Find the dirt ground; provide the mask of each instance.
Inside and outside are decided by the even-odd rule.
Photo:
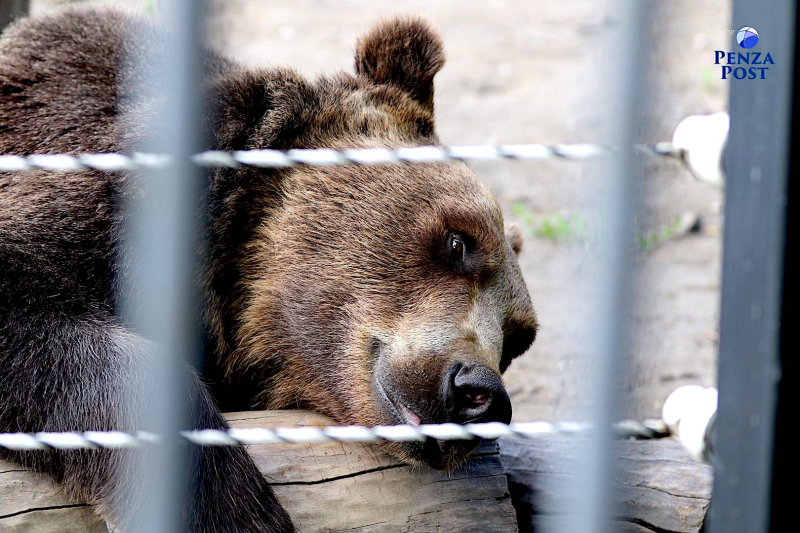
[[[398,12],[424,13],[441,30],[449,59],[436,80],[435,103],[440,137],[445,144],[599,141],[597,84],[602,80],[603,67],[590,52],[615,22],[614,14],[596,0],[543,1],[410,1],[300,0],[267,2],[263,0],[214,0],[209,6],[209,40],[217,47],[245,63],[257,65],[289,65],[310,76],[339,69],[351,70],[354,38],[380,18]],[[676,218],[687,212],[698,214],[706,225],[704,231],[658,244],[644,242],[636,259],[635,285],[637,301],[631,322],[632,337],[630,365],[623,378],[624,417],[658,416],[667,394],[682,384],[714,385],[716,378],[716,364],[721,246],[719,234],[721,190],[692,180],[688,172],[674,162],[647,162],[641,174],[641,207],[635,230],[643,236],[671,228]],[[592,232],[581,212],[593,202],[585,192],[603,184],[588,165],[568,162],[538,163],[505,162],[473,165],[479,175],[497,195],[507,219],[517,221],[526,229],[527,241],[520,261],[543,327],[531,351],[513,363],[505,378],[514,401],[515,421],[573,419],[587,400],[581,380],[582,369],[590,368],[591,349],[574,341],[588,325],[580,323],[580,281],[585,277]],[[653,28],[652,83],[647,114],[641,129],[644,143],[670,139],[675,126],[685,116],[726,110],[727,88],[712,69],[714,49],[729,49],[730,0],[675,0],[658,3]],[[57,0],[31,0],[33,12],[44,12],[60,4]],[[153,0],[118,0],[135,9],[149,9]]]

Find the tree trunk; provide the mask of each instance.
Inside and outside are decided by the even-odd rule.
[[[506,532],[521,531],[546,532],[565,521],[575,510],[575,499],[565,482],[579,479],[581,469],[577,454],[578,441],[559,439],[501,439],[499,449],[497,443],[483,443],[462,467],[451,474],[409,467],[369,445],[342,443],[297,444],[248,446],[249,452],[294,520],[299,531],[445,531]],[[615,478],[617,508],[615,532],[699,532],[709,502],[711,483],[711,468],[694,461],[677,442],[668,439],[657,441],[628,441],[617,443],[619,458]],[[0,530],[6,532],[69,533],[107,531],[90,506],[65,499],[48,477],[23,470],[14,464],[0,461]],[[226,415],[234,428],[329,425],[329,419],[305,411],[236,412]]]

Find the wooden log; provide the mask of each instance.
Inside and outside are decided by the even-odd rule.
[[[408,467],[373,446],[341,443],[249,446],[248,450],[301,531],[516,531],[518,519],[520,531],[547,532],[564,523],[576,509],[576,499],[569,489],[582,471],[575,440],[551,439],[526,440],[501,439],[499,454],[497,444],[483,444],[462,468],[451,474]],[[617,443],[618,459],[615,476],[618,508],[614,531],[640,533],[699,532],[704,519],[711,491],[711,468],[692,459],[679,443],[669,439],[657,441],[628,441]],[[0,531],[50,533],[103,532],[107,530],[90,506],[67,500],[48,478],[0,461]],[[331,424],[330,419],[304,411],[237,412],[226,415],[234,427],[270,427]]]
[[[339,443],[248,446],[249,452],[292,517],[299,531],[446,531],[505,532],[517,530],[515,515],[496,443],[484,443],[459,470],[449,474],[407,466],[370,445]],[[106,531],[105,525],[93,514],[91,507],[67,500],[48,477],[23,470],[11,463],[0,461],[0,531],[48,533],[99,532]],[[332,424],[328,418],[301,410],[233,413],[227,415],[233,427],[270,427]]]
[[[450,474],[407,466],[370,445],[339,443],[310,444],[250,446],[249,451],[259,468],[270,482],[300,531],[340,531],[344,530],[373,531],[516,531],[515,515],[496,443],[483,444],[461,468]],[[310,412],[275,411],[235,413],[227,416],[234,427],[268,427],[310,425],[330,425],[333,421]]]
[[[697,533],[701,530],[708,507],[712,485],[712,470],[710,466],[698,462],[674,439],[649,441],[623,441],[616,443],[617,457],[614,479],[616,491],[612,498],[617,505],[615,524],[612,531],[638,533]],[[558,527],[567,523],[577,508],[577,497],[574,493],[575,484],[583,470],[579,458],[577,440],[543,439],[532,440],[502,439],[500,443],[502,461],[516,509],[520,532],[567,531]]]

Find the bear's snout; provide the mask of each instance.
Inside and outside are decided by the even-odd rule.
[[[446,371],[440,373],[440,386],[426,386],[421,380],[410,378],[398,380],[387,375],[387,369],[383,369],[376,378],[375,384],[378,393],[390,411],[395,413],[398,422],[417,426],[421,423],[455,423],[460,424],[494,422],[509,423],[512,415],[511,402],[499,375],[488,367],[474,362],[457,361],[446,367]],[[436,372],[423,371],[422,374],[429,375]],[[427,394],[419,394],[426,389],[431,391]]]
[[[393,423],[414,425],[437,423],[453,423],[462,424],[492,422],[510,423],[512,413],[511,402],[498,373],[481,363],[464,359],[442,365],[428,366],[419,360],[412,364],[395,366],[378,364],[375,382],[376,391],[383,406]],[[391,448],[394,453],[415,464],[426,464],[436,469],[449,470],[461,463],[479,444],[481,439],[445,441],[429,439],[423,442],[394,443]]]
[[[512,409],[510,399],[498,374],[484,365],[471,363],[455,362],[447,372],[442,390],[445,405],[451,406],[451,412],[450,421],[461,424],[472,423],[494,422],[509,423],[512,415]]]

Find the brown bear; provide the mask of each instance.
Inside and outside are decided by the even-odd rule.
[[[217,169],[209,173],[205,202],[204,269],[199,281],[204,301],[209,389],[187,368],[196,427],[227,428],[220,409],[274,409],[294,405],[316,410],[344,424],[407,424],[511,420],[511,405],[499,375],[533,342],[538,324],[515,256],[522,242],[518,231],[505,230],[500,208],[490,192],[464,163],[419,165]],[[59,173],[0,173],[0,432],[131,429],[148,358],[148,344],[116,316],[118,277],[129,265],[124,255],[127,173]],[[356,44],[355,75],[340,73],[310,81],[287,69],[250,69],[204,51],[204,89],[209,99],[208,148],[222,150],[419,146],[439,144],[434,128],[433,79],[444,63],[441,40],[426,23],[416,18],[395,18],[378,25]],[[127,61],[144,49],[158,49],[158,30],[145,20],[110,10],[70,10],[52,16],[23,20],[8,28],[0,40],[0,154],[127,152],[134,149],[160,102],[140,101],[131,87],[137,78]],[[239,447],[200,447],[191,452],[199,473],[194,507],[187,511],[187,528],[194,531],[288,531],[292,523],[245,451]],[[133,504],[123,490],[124,454],[112,451],[0,452],[0,456],[51,474],[74,496],[96,504],[100,514],[125,528],[126,510]],[[431,441],[382,445],[385,449],[408,462],[447,470],[466,458],[475,443]]]

